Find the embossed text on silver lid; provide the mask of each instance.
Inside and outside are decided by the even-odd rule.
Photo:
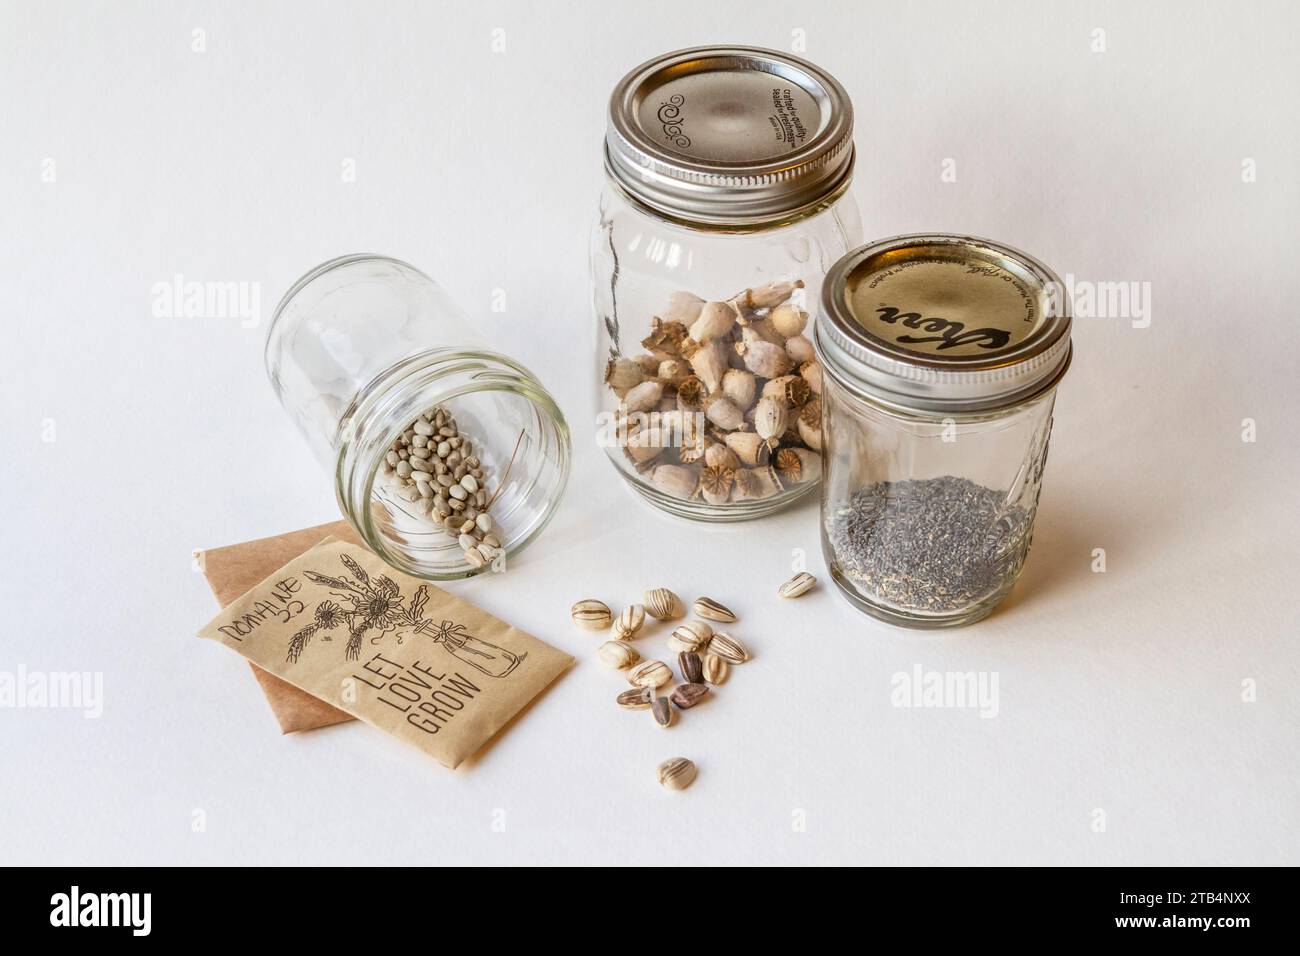
[[[817,206],[846,187],[853,168],[852,111],[846,92],[832,76],[809,62],[780,52],[750,47],[700,47],[668,54],[637,67],[620,82],[611,95],[605,161],[612,178],[635,199],[667,216],[705,224],[752,224],[780,218]]]
[[[1071,359],[1071,315],[1062,283],[1047,266],[1011,247],[978,237],[937,234],[897,236],[852,250],[831,267],[822,287],[823,314],[815,329],[814,344],[826,372],[848,388],[895,407],[952,412],[994,410],[1029,398],[1054,384],[1065,373]]]

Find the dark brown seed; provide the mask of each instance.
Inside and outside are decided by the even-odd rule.
[[[655,720],[660,726],[667,727],[672,723],[673,714],[668,698],[659,697],[652,700],[650,707]]]
[[[679,668],[685,681],[689,683],[699,683],[703,682],[702,663],[700,655],[695,652],[686,651],[679,653]]]
[[[671,695],[672,702],[682,709],[689,709],[701,701],[709,692],[708,686],[701,683],[685,683],[675,688]]]
[[[643,687],[626,691],[618,695],[617,702],[620,706],[630,709],[645,709],[651,707],[651,688]]]

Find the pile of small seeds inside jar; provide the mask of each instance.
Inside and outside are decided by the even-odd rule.
[[[462,434],[453,416],[444,407],[436,406],[423,413],[390,447],[380,468],[382,483],[398,498],[413,505],[416,514],[445,530],[462,548],[467,563],[473,568],[481,568],[501,552],[502,544],[489,511],[492,501],[484,486],[484,469],[470,438]]]
[[[647,634],[646,617],[669,624],[686,617],[687,607],[672,590],[660,587],[645,591],[642,604],[632,604],[615,615],[607,604],[597,599],[584,599],[572,604],[571,616],[576,626],[589,631],[608,631],[610,639],[598,646],[597,657],[610,668],[624,671],[631,688],[617,695],[616,703],[627,710],[648,710],[659,727],[672,727],[679,713],[691,709],[711,696],[712,689],[726,682],[733,668],[752,659],[745,645],[731,635],[715,629],[715,625],[729,625],[739,620],[735,613],[725,605],[709,597],[698,597],[689,607],[695,618],[673,626],[665,643],[675,652],[680,681],[669,664],[659,659],[644,659],[631,642]],[[695,763],[679,756],[663,763],[656,769],[661,784],[669,789],[684,789],[696,778]],[[778,588],[779,596],[793,599],[807,593],[815,584],[815,577],[803,571]],[[664,696],[660,691],[674,683],[673,689]]]
[[[604,374],[607,387],[618,397],[625,453],[631,464],[660,492],[682,500],[700,499],[715,506],[766,498],[820,478],[822,372],[806,330],[810,315],[791,300],[804,282],[780,280],[744,290],[724,301],[706,301],[687,291],[676,291],[651,323],[650,333],[641,343],[646,352],[633,356],[612,354]]]
[[[887,603],[903,609],[934,613],[960,611],[994,594],[1015,578],[1028,546],[1029,514],[1019,506],[1008,506],[1006,494],[963,478],[949,477],[876,483],[857,490],[849,502],[827,517],[828,538],[833,554],[832,562],[838,571]]]

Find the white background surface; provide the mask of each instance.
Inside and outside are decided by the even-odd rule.
[[[97,721],[68,710],[0,710],[0,861],[40,863],[1235,863],[1298,863],[1297,444],[1298,13],[1294,3],[392,3],[4,3],[0,6],[0,371],[3,431],[0,670],[102,671],[105,711]],[[857,105],[857,194],[869,238],[908,231],[968,231],[1005,240],[1084,280],[1151,283],[1151,327],[1111,318],[1076,322],[1076,361],[1063,387],[1033,552],[1013,597],[986,623],[940,636],[891,629],[853,612],[827,585],[797,603],[774,598],[798,548],[823,577],[814,505],[759,524],[706,530],[653,514],[622,487],[589,436],[594,385],[585,249],[601,182],[600,147],[608,89],[634,64],[675,47],[729,41],[787,48],[802,29],[808,57],[839,76]],[[173,278],[260,282],[263,319],[285,287],[314,263],[350,250],[393,253],[432,273],[498,345],[541,373],[578,433],[574,482],[554,526],[507,574],[455,586],[455,591],[578,656],[581,663],[475,763],[455,772],[359,723],[282,737],[242,658],[192,636],[217,610],[190,552],[317,523],[337,515],[329,484],[276,402],[262,370],[263,331],[228,319],[154,319],[151,286]],[[734,605],[757,658],[669,732],[612,704],[623,681],[593,661],[594,640],[571,629],[566,608],[579,596],[625,604],[658,583]],[[999,674],[999,715],[891,707],[890,677],[914,667]],[[655,764],[679,753],[697,760],[701,775],[690,791],[669,795],[654,780]],[[489,313],[492,289],[506,290],[508,312]],[[1090,571],[1094,547],[1107,550],[1107,573]],[[1257,421],[1258,441],[1242,443],[1242,419]],[[957,182],[940,181],[944,159],[956,159]]]

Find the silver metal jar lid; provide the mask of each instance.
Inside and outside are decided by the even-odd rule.
[[[947,234],[897,236],[851,250],[831,267],[822,287],[823,312],[815,326],[814,345],[825,372],[844,387],[894,408],[927,412],[975,412],[1001,408],[1027,400],[1055,385],[1068,367],[1071,356],[1071,315],[1063,284],[1049,268],[1021,251],[986,239]]]
[[[618,83],[611,96],[605,149],[606,167],[613,180],[638,201],[667,216],[710,225],[750,225],[774,220],[816,205],[846,186],[853,169],[852,108],[844,88],[828,73],[797,57],[761,48],[719,46],[685,49],[656,58],[634,69]]]

